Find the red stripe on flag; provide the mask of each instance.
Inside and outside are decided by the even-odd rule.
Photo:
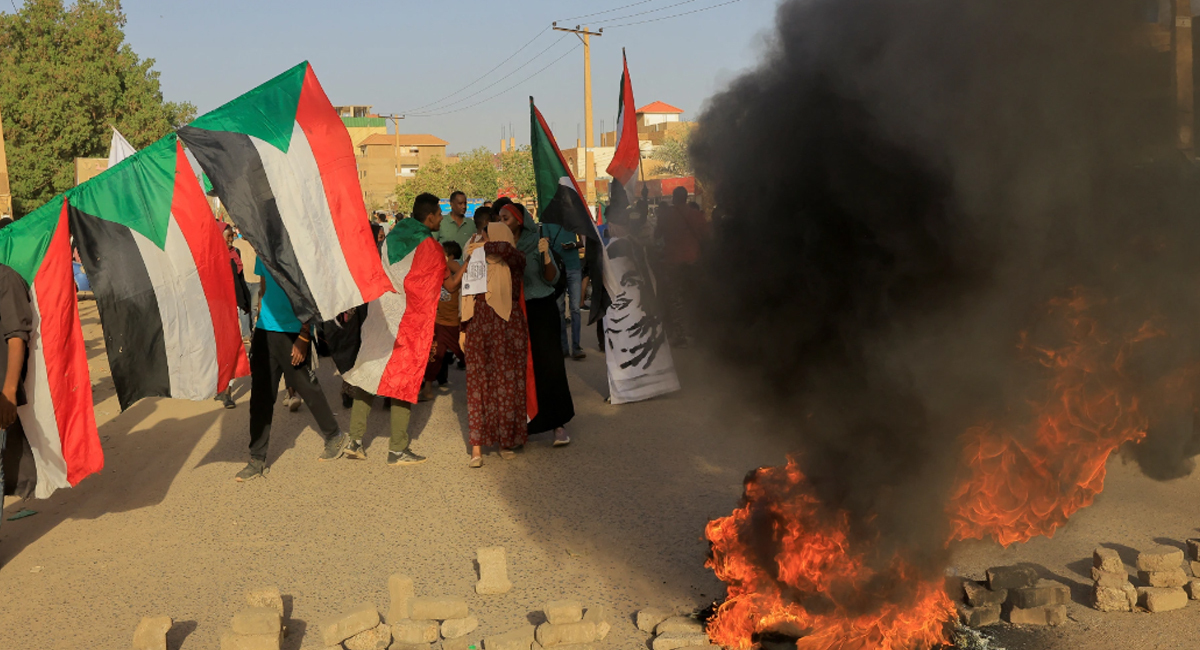
[[[636,121],[636,112],[628,66],[623,53],[623,71],[619,104],[620,109],[618,130],[619,136],[614,156],[606,171],[625,187],[636,171],[640,162],[640,149]]]
[[[412,254],[414,259],[403,285],[406,304],[392,352],[380,379],[378,395],[400,399],[409,402],[417,401],[434,338],[434,328],[440,292],[445,276],[446,263],[444,249],[430,236],[420,243]]]
[[[48,390],[52,402],[69,484],[75,486],[85,477],[103,469],[103,454],[95,421],[90,378],[73,276],[68,227],[68,203],[64,201],[59,223],[34,280],[33,286],[40,316],[40,333],[47,374]]]
[[[527,327],[527,338],[526,345],[527,349],[526,370],[526,382],[527,422],[531,421],[537,416],[539,409],[537,398],[536,382],[532,352],[532,346]],[[521,288],[519,305],[528,325],[528,322],[523,283]]]
[[[361,192],[357,167],[348,131],[336,113],[309,64],[305,77],[295,119],[306,135],[316,161],[339,243],[351,274],[362,295],[363,302],[370,302],[391,289],[391,285],[382,268]]]
[[[185,239],[194,261],[208,306],[216,347],[218,370],[217,392],[223,391],[233,377],[245,376],[249,369],[238,320],[237,306],[228,249],[217,227],[215,218],[184,152],[183,143],[178,140],[174,191],[171,212]]]

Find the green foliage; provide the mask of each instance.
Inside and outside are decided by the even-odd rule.
[[[405,183],[398,185],[396,191],[397,204],[402,212],[408,212],[416,196],[423,192],[429,192],[446,199],[452,191],[459,190],[465,192],[469,198],[493,199],[502,194],[514,194],[521,198],[535,196],[536,190],[530,147],[526,146],[514,151],[502,153],[498,157],[485,148],[479,148],[460,156],[458,161],[447,165],[435,158],[419,168],[415,175]]]
[[[674,176],[689,176],[693,174],[693,166],[688,147],[690,142],[691,128],[682,128],[669,131],[664,138],[662,144],[655,148],[650,158],[661,163],[657,172]]]
[[[22,216],[73,185],[73,158],[106,156],[112,127],[118,128],[134,147],[142,148],[194,118],[196,108],[188,103],[164,102],[153,59],[140,60],[124,39],[125,18],[117,0],[76,0],[68,10],[61,0],[27,0],[18,13],[0,16],[0,98],[15,213]]]

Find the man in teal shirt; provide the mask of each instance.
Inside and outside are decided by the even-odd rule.
[[[278,394],[280,377],[286,378],[287,385],[294,388],[315,418],[318,431],[326,441],[323,453],[317,459],[325,461],[341,458],[348,439],[340,430],[308,359],[311,346],[310,326],[297,318],[286,294],[276,282],[259,256],[254,271],[260,277],[260,312],[251,345],[250,363],[252,386],[250,405],[250,462],[234,477],[240,482],[263,477],[268,473],[266,462],[274,405]]]
[[[467,251],[467,244],[470,239],[477,231],[474,220],[466,217],[467,199],[465,193],[461,191],[454,191],[449,198],[450,208],[449,218],[442,221],[440,230],[434,232],[434,237],[438,242],[453,241],[457,242],[463,251]],[[458,261],[462,261],[461,257]]]

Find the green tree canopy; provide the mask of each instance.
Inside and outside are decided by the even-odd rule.
[[[409,212],[416,195],[429,191],[441,198],[448,198],[450,193],[457,190],[465,192],[469,198],[494,199],[502,194],[511,194],[521,198],[536,196],[536,188],[530,147],[524,146],[497,156],[483,146],[460,156],[456,162],[445,164],[442,160],[434,159],[420,167],[411,179],[397,186],[396,193],[397,204],[402,212]]]
[[[147,145],[194,118],[196,108],[189,103],[164,102],[157,72],[152,70],[154,59],[140,59],[126,42],[123,30],[126,21],[118,0],[77,0],[67,9],[62,0],[27,0],[17,13],[0,16],[0,109],[3,115],[15,215],[24,215],[73,185],[73,160],[77,157],[105,156],[111,139],[111,127],[115,127],[138,149]]]
[[[689,176],[693,174],[693,168],[690,153],[688,148],[691,136],[691,128],[672,129],[664,136],[662,144],[656,147],[650,158],[661,163],[658,172],[675,176]]]
[[[501,192],[521,198],[536,196],[536,182],[534,174],[531,148],[527,145],[500,154],[499,177],[499,188]]]

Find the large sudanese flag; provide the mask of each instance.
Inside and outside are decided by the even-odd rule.
[[[176,135],[170,134],[139,152],[123,157],[116,152],[116,166],[66,193],[70,227],[97,301],[109,364],[122,411],[143,397],[157,396],[196,400],[208,399],[224,389],[234,377],[245,376],[249,369],[240,331],[230,257],[211,209]]]
[[[445,254],[441,245],[433,239],[431,231],[418,221],[410,218],[399,221],[388,234],[384,244],[385,267],[394,289],[368,305],[366,320],[362,323],[360,347],[353,367],[342,374],[345,381],[370,393],[416,403],[433,342],[436,314],[446,267]]]
[[[18,407],[18,414],[32,450],[37,471],[36,498],[48,498],[56,489],[74,486],[87,476],[103,469],[103,455],[97,430],[92,399],[92,389],[73,276],[66,205],[62,195],[0,231],[0,262],[14,269],[29,284],[33,315],[33,330],[29,340],[25,390],[28,404]]]
[[[357,167],[349,134],[326,96],[308,62],[304,62],[180,129],[177,133],[199,163],[230,216],[290,300],[297,316],[304,322],[315,317],[325,322],[352,308],[375,299],[392,288],[379,260],[359,183]]]
[[[613,158],[605,171],[622,187],[626,187],[640,166],[640,152],[633,94],[627,61],[623,50],[623,71],[621,79],[617,123],[617,140]]]
[[[557,224],[569,231],[598,243],[601,239],[576,180],[571,172],[544,119],[530,97],[531,119],[531,147],[538,203],[538,217],[541,222]]]

